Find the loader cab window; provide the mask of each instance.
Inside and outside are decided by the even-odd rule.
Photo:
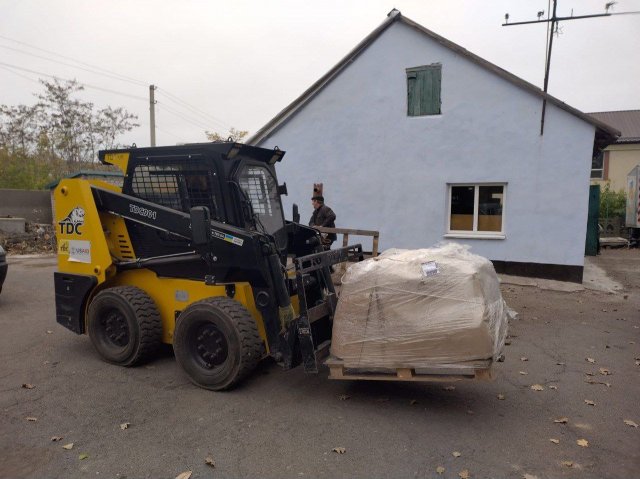
[[[270,171],[266,167],[259,165],[246,165],[241,171],[238,178],[239,185],[251,202],[253,210],[268,233],[273,235],[284,227],[284,219],[276,182]]]
[[[131,180],[131,193],[138,197],[170,208],[188,213],[191,208],[197,206],[205,206],[209,208],[211,214],[211,218],[220,221],[225,220],[220,199],[220,194],[215,174],[201,162],[181,162],[144,163],[138,165],[134,168]]]

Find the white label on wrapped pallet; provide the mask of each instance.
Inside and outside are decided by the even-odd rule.
[[[421,264],[423,276],[426,278],[427,277],[435,276],[439,273],[439,269],[437,263],[434,261],[430,261]]]

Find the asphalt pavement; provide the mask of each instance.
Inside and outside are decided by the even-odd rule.
[[[613,293],[585,289],[571,292],[503,283],[503,297],[520,315],[510,326],[505,362],[495,364],[496,379],[492,382],[469,381],[446,384],[328,381],[326,369],[312,377],[300,370],[283,371],[267,360],[238,388],[229,392],[209,392],[193,386],[177,367],[170,346],[148,365],[129,369],[101,362],[87,336],[78,336],[56,324],[53,286],[54,256],[9,257],[9,273],[0,298],[0,478],[173,478],[189,470],[192,478],[302,478],[306,477],[501,478],[608,478],[637,477],[640,473],[640,427],[640,374],[640,250],[607,250],[594,261],[624,287]],[[344,454],[332,451],[344,447]]]

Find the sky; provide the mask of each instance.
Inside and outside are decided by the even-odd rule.
[[[78,98],[95,103],[96,108],[121,106],[137,115],[140,126],[119,139],[122,143],[149,146],[149,85],[156,85],[156,139],[158,145],[206,141],[205,130],[226,134],[231,126],[253,134],[346,55],[361,40],[384,21],[390,10],[396,7],[405,16],[541,88],[544,76],[546,24],[503,27],[506,12],[510,22],[536,20],[538,11],[548,12],[549,0],[314,0],[174,0],[0,0],[0,105],[35,104],[34,93],[41,91],[37,78],[75,79],[87,86]],[[554,38],[549,93],[584,112],[640,109],[640,15],[619,15],[560,23],[560,35]],[[558,16],[604,13],[606,0],[558,0]],[[611,13],[640,11],[640,0],[617,0]]]

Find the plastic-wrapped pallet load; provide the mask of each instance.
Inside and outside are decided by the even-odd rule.
[[[346,368],[401,368],[462,367],[476,362],[496,359],[503,347],[507,331],[508,309],[501,295],[498,279],[491,261],[469,252],[467,247],[456,244],[448,244],[440,247],[416,250],[390,250],[379,256],[351,266],[342,279],[342,288],[334,320],[331,352],[334,357],[342,360]]]

